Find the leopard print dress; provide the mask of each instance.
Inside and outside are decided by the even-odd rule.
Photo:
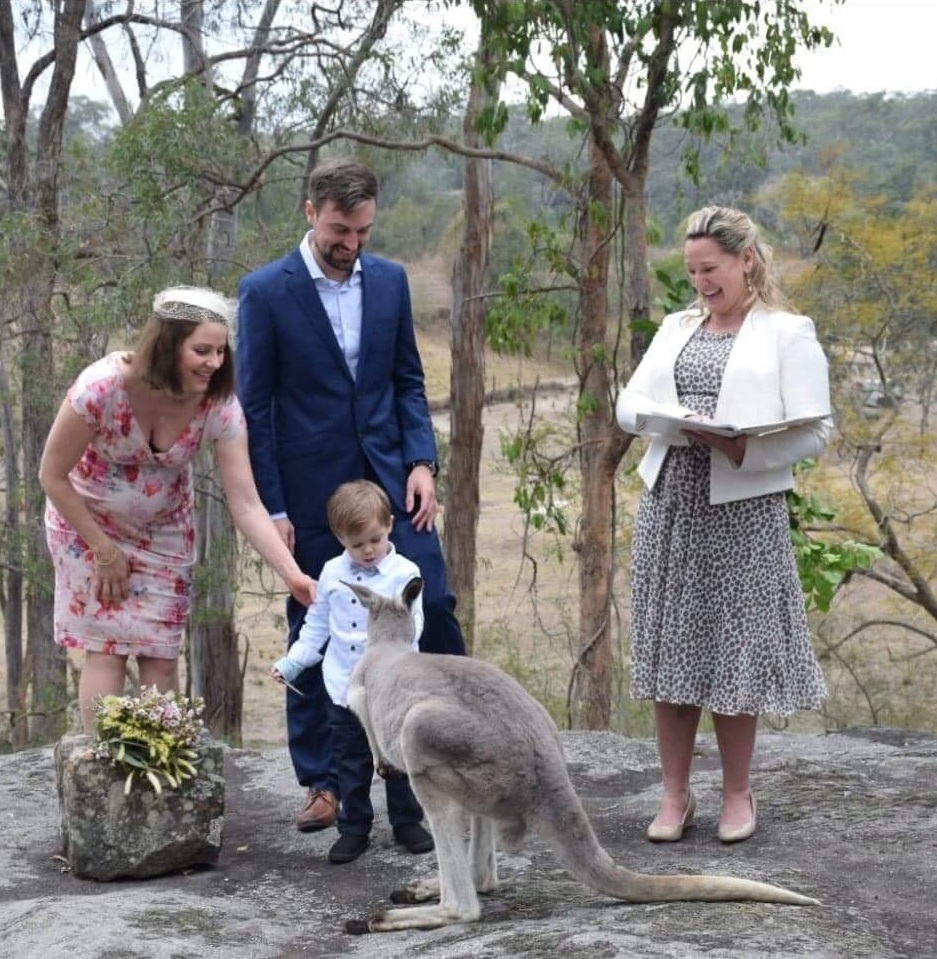
[[[823,674],[813,649],[793,550],[785,494],[776,493],[710,506],[710,454],[708,448],[695,444],[671,448],[654,488],[643,492],[636,517],[632,549],[632,698],[695,705],[725,715],[768,713],[784,717],[800,709],[818,709],[827,692]],[[724,368],[734,342],[734,335],[700,330],[690,339],[674,366],[679,403],[711,417],[714,413]]]

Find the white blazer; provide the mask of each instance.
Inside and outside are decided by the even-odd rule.
[[[790,489],[794,486],[792,465],[800,459],[818,456],[825,448],[833,428],[827,362],[809,317],[757,307],[748,313],[738,332],[725,369],[713,419],[742,427],[818,415],[823,420],[763,436],[748,436],[744,459],[738,468],[721,452],[711,450],[710,504],[717,504]],[[667,315],[625,389],[619,394],[616,404],[616,417],[622,430],[640,435],[636,416],[656,405],[678,405],[674,366],[679,354],[704,319],[696,310]],[[670,445],[686,445],[687,441],[653,438],[637,470],[648,488],[653,488]]]

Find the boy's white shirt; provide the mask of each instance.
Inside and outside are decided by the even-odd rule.
[[[810,317],[757,307],[749,313],[738,332],[725,368],[713,420],[747,425],[818,416],[822,420],[764,436],[748,436],[744,459],[738,468],[716,449],[711,451],[710,503],[718,504],[793,488],[793,464],[802,459],[818,456],[825,447],[833,428],[827,362]],[[680,352],[702,323],[703,316],[687,311],[667,315],[625,389],[618,396],[615,413],[622,430],[640,435],[636,425],[648,403],[678,406],[674,367]],[[654,487],[671,442],[653,438],[637,470],[648,488]]]
[[[342,581],[359,583],[384,596],[395,597],[412,578],[420,576],[419,568],[413,562],[397,553],[391,543],[388,553],[374,568],[367,569],[353,562],[346,551],[325,563],[318,581],[317,602],[309,607],[297,639],[275,667],[287,682],[291,682],[306,668],[322,662],[324,684],[331,700],[337,705],[347,707],[347,695],[351,672],[366,650],[368,613],[354,594]],[[414,629],[412,647],[417,652],[424,622],[421,593],[412,606]]]

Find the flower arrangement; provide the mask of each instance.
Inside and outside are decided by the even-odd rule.
[[[129,794],[135,780],[147,781],[157,794],[162,792],[163,782],[174,788],[197,774],[198,754],[194,748],[204,731],[204,700],[190,699],[173,691],[160,692],[153,686],[142,688],[138,697],[111,695],[97,698],[94,705],[97,740],[92,751],[95,758],[110,760],[115,764],[129,767],[124,786],[125,795]]]

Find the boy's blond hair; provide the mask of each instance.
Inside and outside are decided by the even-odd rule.
[[[392,526],[393,516],[390,501],[384,490],[376,484],[367,480],[357,480],[341,484],[330,497],[327,503],[327,518],[330,529],[335,536],[342,539],[360,532],[370,524],[376,521],[387,527]]]

